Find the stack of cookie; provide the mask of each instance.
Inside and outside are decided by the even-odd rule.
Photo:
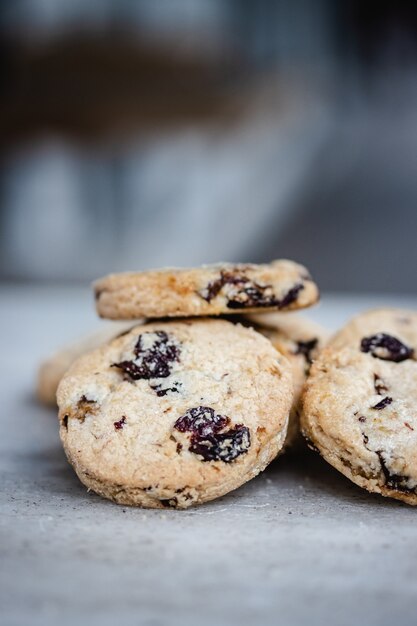
[[[155,507],[183,508],[219,497],[243,484],[264,469],[283,448],[297,440],[300,429],[310,447],[356,484],[370,491],[417,505],[417,312],[383,308],[358,315],[328,341],[323,328],[289,311],[312,305],[318,298],[318,289],[304,268],[290,261],[276,261],[268,265],[220,265],[191,270],[168,270],[108,276],[95,284],[98,314],[117,321],[112,327],[58,353],[41,367],[38,388],[40,399],[52,404],[59,381],[58,399],[62,441],[68,457],[85,486],[119,503]]]
[[[311,328],[286,317],[289,311],[311,306],[318,300],[318,289],[305,268],[290,261],[276,261],[268,265],[217,265],[188,270],[168,270],[112,275],[97,282],[95,286],[97,309],[100,316],[118,320],[143,320],[110,341],[76,359],[62,379],[57,392],[61,438],[68,458],[83,483],[90,489],[118,503],[158,508],[167,507],[184,508],[219,497],[238,487],[258,474],[277,456],[286,441],[290,411],[292,431],[296,431],[296,405],[307,369],[323,335],[321,329]]]

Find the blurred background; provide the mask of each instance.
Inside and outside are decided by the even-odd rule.
[[[189,265],[223,260],[260,262],[285,256],[306,263],[324,291],[415,293],[417,214],[417,11],[416,2],[345,0],[84,0],[15,0],[0,3],[1,78],[0,83],[0,281],[50,284],[85,283],[108,272],[172,265]]]

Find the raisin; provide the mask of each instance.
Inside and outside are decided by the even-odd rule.
[[[398,474],[392,473],[389,469],[385,460],[383,451],[379,450],[380,451],[376,451],[381,467],[383,473],[385,478],[385,484],[388,488],[399,491],[409,493],[415,493],[415,489],[410,489],[407,485],[409,478],[405,476]]]
[[[271,304],[274,300],[272,289],[270,285],[263,286],[253,281],[248,280],[239,288],[230,290],[230,298],[228,296],[227,307],[231,309],[248,308],[259,306],[273,306]]]
[[[121,430],[124,426],[126,423],[126,418],[125,416],[121,416],[123,417],[118,421],[114,422],[114,426],[116,430]]]
[[[282,299],[278,299],[273,295],[271,285],[261,286],[255,283],[252,285],[246,287],[242,290],[233,298],[228,300],[227,307],[231,309],[265,307],[276,307],[280,309],[288,307],[293,302],[297,299],[299,291],[305,287],[301,283],[290,289]]]
[[[228,284],[237,285],[243,286],[245,283],[250,282],[248,278],[238,272],[228,271],[220,271],[220,278],[210,282],[205,290],[198,294],[209,303],[219,294],[224,285]]]
[[[213,435],[217,433],[221,430],[230,422],[229,418],[215,413],[214,409],[208,407],[201,406],[189,409],[189,410],[175,422],[174,427],[179,431],[184,433],[189,432],[198,437],[205,437],[209,435]]]
[[[390,397],[387,396],[384,398],[371,408],[377,410],[381,410],[392,403],[393,399]]]
[[[294,354],[300,354],[304,356],[307,363],[311,365],[312,363],[311,353],[316,347],[318,343],[318,338],[313,338],[312,340],[306,341],[297,341],[297,348]]]
[[[192,452],[203,457],[203,461],[222,461],[228,463],[233,461],[242,454],[247,453],[250,446],[250,433],[248,428],[242,425],[236,425],[235,427],[226,432],[210,435],[203,438],[194,436],[192,437],[189,449]]]
[[[260,307],[273,307],[284,308],[296,300],[298,294],[305,286],[301,283],[297,284],[287,292],[287,293],[281,300],[276,298],[273,293],[271,285],[261,285],[254,281],[248,278],[245,274],[238,270],[232,270],[226,271],[224,270],[220,272],[220,278],[210,282],[202,292],[198,292],[200,296],[210,303],[212,299],[218,295],[225,285],[230,285],[231,287],[227,294],[227,307],[231,309],[251,308]]]
[[[376,374],[374,374],[374,388],[376,392],[378,395],[382,395],[381,392],[385,392],[388,391],[388,387],[382,379]]]
[[[297,300],[298,295],[300,291],[304,289],[304,285],[302,283],[298,283],[288,291],[286,295],[279,301],[277,301],[277,306],[280,308],[286,308],[292,303]]]
[[[394,362],[401,362],[407,359],[412,358],[414,354],[414,350],[410,348],[394,337],[385,333],[379,333],[362,339],[360,347],[362,352],[366,353],[370,352],[373,357]]]
[[[180,382],[174,382],[172,387],[164,387],[160,384],[151,385],[151,387],[156,393],[158,397],[162,397],[166,395],[169,392],[175,393],[179,393],[181,386],[182,386]]]
[[[388,488],[402,492],[409,493],[416,493],[416,489],[408,487],[409,477],[398,474],[392,473],[389,468],[386,461],[382,450],[373,450],[368,447],[369,438],[366,434],[362,433],[363,441],[366,449],[376,454],[378,458],[385,480],[385,484]]]
[[[219,432],[231,422],[228,417],[217,414],[211,407],[200,406],[190,409],[174,423],[174,427],[179,431],[185,433],[191,433],[189,451],[203,457],[203,461],[216,461],[231,462],[240,455],[247,452],[250,446],[250,433],[248,428],[240,424],[225,432]]]
[[[180,349],[177,343],[163,331],[155,331],[140,334],[134,350],[135,359],[131,360],[126,360],[112,365],[121,369],[133,380],[159,378],[165,378],[170,375],[173,363],[179,360]]]
[[[87,396],[83,394],[80,398],[77,405],[86,404],[92,405],[96,403],[96,401],[87,397]]]

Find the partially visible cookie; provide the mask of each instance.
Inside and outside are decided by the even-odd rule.
[[[84,337],[62,348],[41,363],[38,370],[36,391],[38,400],[45,405],[56,406],[56,393],[59,382],[64,374],[75,360],[85,353],[98,347],[116,336],[132,327],[132,322],[108,322],[104,328],[90,335]]]
[[[68,458],[83,483],[101,495],[118,503],[156,508],[168,507],[184,508],[219,497],[238,487],[262,471],[279,452],[285,439],[292,400],[292,377],[288,361],[276,351],[267,339],[252,329],[215,319],[190,319],[178,321],[149,323],[138,327],[76,361],[64,376],[58,388],[60,434]]]
[[[378,309],[357,316],[335,335],[313,364],[303,395],[302,431],[312,444],[328,462],[361,487],[415,505],[417,499],[417,312],[393,309]]]
[[[256,330],[269,338],[276,349],[287,357],[292,368],[294,387],[294,396],[285,446],[293,446],[299,439],[299,402],[304,384],[312,363],[317,357],[327,340],[328,332],[320,325],[297,313],[267,313],[265,314],[254,314],[247,316],[248,320],[255,323]]]
[[[265,265],[233,264],[226,263],[191,269],[165,269],[131,273],[113,274],[99,280],[94,284],[97,311],[101,317],[115,319],[182,317],[215,315],[264,310],[287,310],[304,308],[314,304],[318,299],[319,295],[317,287],[304,267],[288,260],[278,260]]]

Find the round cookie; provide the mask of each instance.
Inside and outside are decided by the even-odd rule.
[[[392,309],[381,309],[367,312],[357,316],[335,335],[313,364],[302,399],[303,408],[301,423],[303,433],[326,460],[356,484],[370,491],[398,499],[413,505],[417,503],[417,312]]]
[[[215,319],[188,320],[149,323],[138,327],[76,361],[62,379],[57,393],[61,426],[60,434],[68,459],[85,485],[103,496],[122,504],[159,508],[165,507],[184,508],[219,497],[238,487],[262,471],[279,452],[285,439],[292,396],[292,380],[290,367],[285,357],[279,355],[267,339],[252,329]]]
[[[96,332],[62,348],[41,363],[38,370],[37,379],[37,398],[43,404],[50,406],[56,406],[56,393],[59,382],[64,374],[75,360],[85,353],[98,347],[108,341],[112,339],[118,334],[127,330],[132,327],[132,322],[108,322],[106,327]]]
[[[299,404],[303,387],[312,363],[317,357],[319,352],[324,346],[329,333],[320,325],[307,318],[296,313],[267,313],[265,314],[254,314],[247,316],[248,320],[255,323],[256,330],[269,338],[274,347],[288,359],[292,368],[294,388],[294,394],[285,446],[290,447],[301,441],[299,425]]]
[[[133,273],[113,274],[99,280],[94,284],[97,312],[101,317],[115,319],[181,317],[215,315],[264,310],[281,310],[300,309],[314,304],[318,299],[319,295],[317,287],[304,267],[288,260],[280,260],[263,265],[237,264],[221,264],[204,266],[192,269],[164,269]]]

